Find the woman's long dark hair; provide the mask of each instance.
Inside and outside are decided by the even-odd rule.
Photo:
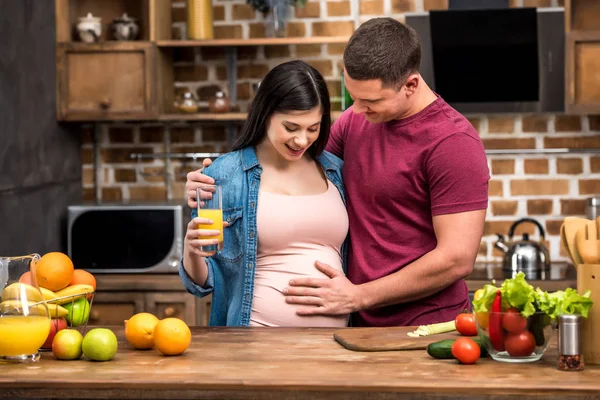
[[[325,148],[329,137],[331,121],[330,112],[330,101],[328,89],[323,76],[314,68],[301,60],[295,60],[278,65],[268,72],[261,83],[250,106],[247,119],[242,129],[240,136],[234,145],[232,150],[238,150],[245,147],[258,145],[266,135],[268,121],[275,112],[282,113],[293,111],[308,111],[320,105],[323,112],[319,134],[317,139],[308,150],[309,155],[314,158],[321,154]]]

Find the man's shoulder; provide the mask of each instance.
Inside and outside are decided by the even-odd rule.
[[[477,141],[481,141],[477,131],[469,120],[444,100],[440,98],[441,101],[439,106],[438,121],[436,121],[444,126],[444,133],[448,136],[460,133],[469,136]]]

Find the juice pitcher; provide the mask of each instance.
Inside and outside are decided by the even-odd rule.
[[[40,358],[39,349],[45,341],[50,331],[50,315],[42,294],[37,283],[35,268],[40,257],[37,253],[25,256],[13,257],[0,257],[0,363],[15,362],[34,362]]]

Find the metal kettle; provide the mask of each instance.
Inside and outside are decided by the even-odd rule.
[[[505,277],[510,278],[514,277],[518,272],[524,272],[527,279],[545,279],[550,277],[550,259],[548,251],[543,242],[545,238],[545,231],[539,222],[530,218],[523,218],[513,223],[509,230],[507,244],[502,235],[497,233],[498,239],[493,246],[504,253],[502,269]],[[512,238],[516,227],[523,222],[529,222],[534,224],[538,227],[540,234],[540,242],[530,240],[528,233],[524,233],[521,240],[512,242]]]

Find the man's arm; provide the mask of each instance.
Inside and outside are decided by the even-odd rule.
[[[434,294],[457,281],[468,276],[472,271],[483,232],[486,210],[480,210],[434,216],[433,225],[437,241],[437,247],[395,273],[361,285],[354,285],[340,272],[324,264],[317,263],[317,267],[332,279],[304,278],[295,278],[285,290],[287,302],[310,306],[298,310],[299,315],[334,314],[345,314],[361,310],[414,301]]]
[[[466,277],[472,272],[483,232],[486,210],[479,210],[452,214],[433,216],[433,225],[437,241],[437,247],[394,274],[363,284],[359,286],[359,299],[358,309],[375,308],[394,304],[410,302],[433,295],[457,281]]]

